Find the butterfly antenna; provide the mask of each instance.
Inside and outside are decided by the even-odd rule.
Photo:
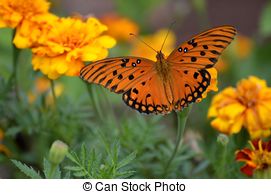
[[[172,28],[172,26],[177,22],[175,21],[173,22],[172,22],[168,29],[167,33],[164,40],[160,50],[161,52],[163,48],[165,43],[170,31]]]
[[[153,50],[157,53],[159,51],[156,50],[144,41],[134,34],[132,33],[128,34],[132,36],[133,36],[141,42]]]

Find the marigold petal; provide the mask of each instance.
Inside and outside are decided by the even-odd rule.
[[[115,46],[116,44],[116,40],[113,38],[109,36],[104,35],[104,36],[99,37],[96,41],[97,41],[97,43],[106,48],[111,48]]]
[[[243,104],[237,103],[231,103],[233,104],[229,104],[218,110],[218,115],[220,115],[224,117],[227,117],[229,119],[234,119],[243,113],[246,109],[247,108],[242,105]]]
[[[249,176],[252,176],[253,174],[253,172],[255,168],[252,167],[248,165],[246,165],[242,167],[241,168],[240,170],[245,174]]]
[[[243,118],[241,117],[239,117],[234,120],[222,119],[224,118],[217,117],[211,122],[211,126],[218,130],[219,131],[226,134],[232,134],[237,133],[241,130],[243,122]]]
[[[242,161],[251,160],[251,150],[250,150],[246,148],[247,149],[240,150],[236,152],[236,157],[234,158],[238,161]]]
[[[270,111],[267,107],[260,104],[258,105],[256,105],[255,108],[256,109],[259,120],[259,121],[261,124],[262,128],[270,128],[271,126],[271,122]]]
[[[21,36],[23,35],[18,32],[20,31],[16,31],[16,34],[13,40],[14,45],[15,44],[17,48],[29,48],[31,46],[31,42],[30,42],[28,37],[24,36]]]
[[[245,127],[249,129],[251,131],[259,129],[263,128],[262,127],[259,122],[259,118],[255,111],[251,109],[247,109],[245,112],[245,124],[244,122]]]
[[[5,23],[3,19],[0,18],[0,28],[3,28],[8,27],[6,23]]]

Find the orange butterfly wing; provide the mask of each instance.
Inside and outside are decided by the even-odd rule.
[[[152,70],[154,61],[149,60],[144,58],[136,57],[118,57],[114,58],[110,58],[102,60],[97,61],[86,66],[81,69],[80,73],[80,77],[84,80],[90,83],[95,83],[103,86],[107,88],[116,93],[123,93],[130,89],[133,85],[139,81],[144,77],[148,77],[149,74]]]
[[[126,104],[140,112],[149,113],[155,112],[156,113],[161,113],[166,110],[168,111],[170,106],[167,102],[166,97],[166,92],[162,89],[164,89],[163,84],[157,77],[155,73],[154,64],[155,62],[144,58],[136,57],[117,57],[97,61],[86,66],[81,69],[80,73],[80,77],[84,80],[90,83],[95,83],[103,86],[109,89],[113,92],[118,93],[123,93],[123,99]]]
[[[168,56],[167,60],[170,62],[177,63],[181,67],[203,68],[209,68],[213,67],[222,52],[231,42],[236,34],[236,29],[231,26],[222,26],[220,27],[216,27],[201,33],[195,36],[188,41],[180,45]]]
[[[80,73],[80,77],[84,80],[90,83],[95,83],[103,86],[116,93],[123,93],[123,101],[129,106],[143,113],[167,113],[173,110],[180,110],[184,107],[200,98],[209,85],[211,80],[211,75],[206,69],[213,67],[222,51],[226,48],[236,34],[236,30],[230,26],[225,26],[214,28],[204,32],[196,36],[187,42],[183,43],[170,54],[165,62],[170,66],[169,79],[165,82],[159,77],[155,67],[157,63],[148,59],[137,57],[120,57],[104,59],[90,64],[81,69]]]
[[[174,110],[180,110],[184,107],[202,97],[203,92],[206,90],[210,83],[211,79],[211,75],[206,69],[210,68],[214,66],[223,50],[230,44],[236,34],[236,29],[231,26],[223,26],[208,30],[197,35],[188,41],[180,45],[169,55],[167,59],[168,63],[172,65],[171,72],[171,84],[173,99]]]

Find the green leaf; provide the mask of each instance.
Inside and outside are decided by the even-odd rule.
[[[49,178],[49,177],[51,166],[47,159],[44,158],[43,165],[45,178]]]
[[[48,161],[48,160],[44,158],[44,171],[45,177],[49,179],[50,178],[56,179],[60,179],[61,177],[61,173],[60,169],[58,165],[57,166],[53,166],[53,164]],[[54,172],[51,172],[52,171]]]
[[[77,177],[84,177],[88,175],[89,174],[85,171],[81,171],[77,172],[74,172],[73,175]],[[89,178],[90,178],[90,177],[89,176]]]
[[[271,2],[269,1],[268,1],[262,12],[262,14],[260,20],[260,32],[263,36],[267,36],[271,35],[271,21],[270,23],[271,19]]]
[[[67,170],[74,171],[81,171],[82,169],[82,167],[78,166],[65,166],[66,171]]]
[[[117,168],[119,169],[127,165],[133,161],[136,157],[136,152],[134,152],[130,154],[119,162]]]
[[[24,164],[19,161],[15,160],[11,160],[14,165],[22,171],[20,172],[22,172],[27,176],[33,179],[42,179],[42,178],[39,173],[35,171],[32,167],[29,167],[25,164]]]

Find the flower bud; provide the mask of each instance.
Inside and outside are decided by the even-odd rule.
[[[63,161],[65,157],[68,152],[68,145],[63,142],[59,140],[55,140],[57,141],[54,141],[50,149],[49,154],[49,161],[53,163],[54,164],[58,165],[59,164]]]
[[[229,140],[228,136],[224,134],[219,134],[217,138],[217,142],[224,146],[226,146],[228,144]]]

